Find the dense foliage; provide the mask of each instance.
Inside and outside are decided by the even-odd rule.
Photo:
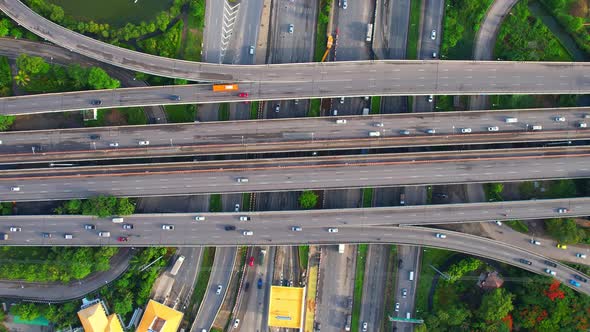
[[[501,26],[495,47],[495,55],[499,58],[518,61],[571,61],[571,56],[547,27],[537,18],[532,15],[529,10],[526,1],[521,1],[516,4]]]
[[[0,256],[2,260],[2,264],[0,264],[0,279],[24,280],[29,281],[52,281],[67,282],[82,279],[96,271],[104,271],[109,269],[109,261],[112,256],[117,253],[118,249],[111,247],[81,247],[77,248],[59,247],[0,247]]]
[[[589,8],[590,4],[587,0],[539,0],[553,15],[573,38],[580,47],[588,53],[590,53],[590,36],[587,22],[588,24],[590,10]]]
[[[17,59],[18,74],[14,78],[15,82],[24,89],[30,92],[55,92],[86,89],[108,89],[117,88],[121,85],[119,81],[110,77],[105,71],[100,68],[95,67],[85,68],[77,64],[72,65],[65,67],[57,65],[52,65],[46,62],[43,58],[35,56],[29,56],[25,54],[21,54]]]
[[[468,271],[464,268],[465,276],[472,276],[453,282],[439,282],[435,292],[433,310],[424,314],[425,323],[415,331],[462,331],[489,332],[518,330],[525,331],[580,331],[589,329],[590,297],[576,292],[551,278],[537,275],[506,265],[501,265],[506,280],[502,288],[485,291],[475,285],[477,276],[483,271],[488,269],[483,262],[479,262],[480,269]],[[456,266],[468,266],[477,258],[468,258],[453,265],[445,273],[451,275]]]
[[[318,195],[315,192],[308,190],[301,193],[298,199],[300,207],[304,209],[310,209],[314,208],[317,204],[318,199]]]
[[[160,271],[166,264],[166,259],[157,260],[161,256],[168,254],[166,248],[152,247],[144,248],[132,259],[130,268],[118,280],[107,286],[102,287],[96,292],[87,295],[86,298],[101,298],[111,310],[111,312],[115,312],[128,319],[130,314],[135,307],[144,307],[147,303],[152,286]],[[49,305],[43,304],[22,303],[12,307],[11,311],[16,314],[20,315],[27,319],[34,319],[40,316],[43,316],[55,324],[57,328],[73,326],[79,326],[79,321],[76,314],[81,303],[79,299],[61,304],[53,304]],[[142,269],[157,259],[154,264],[142,271]]]
[[[445,0],[445,12],[443,24],[442,39],[440,54],[451,59],[472,59],[471,53],[475,36],[488,8],[493,0]]]
[[[545,227],[548,233],[560,243],[567,244],[575,244],[590,237],[590,231],[586,231],[585,229],[579,227],[576,223],[574,219],[567,218],[565,219],[550,219],[545,221]]]
[[[135,210],[135,202],[126,197],[120,198],[109,196],[98,196],[85,200],[76,199],[65,202],[62,206],[55,209],[55,214],[68,214],[91,215],[100,217],[132,215]]]

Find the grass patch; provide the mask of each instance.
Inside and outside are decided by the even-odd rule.
[[[310,102],[310,108],[307,114],[308,117],[318,117],[320,116],[321,106],[321,99],[312,99]]]
[[[426,196],[427,194],[426,200],[426,204],[432,204],[433,191],[432,186],[428,186],[426,189]]]
[[[215,247],[205,247],[203,251],[203,255],[201,265],[195,284],[194,290],[188,308],[195,308],[190,310],[191,314],[190,317],[187,317],[188,322],[192,322],[196,316],[196,314],[201,303],[207,290],[207,286],[208,284],[215,255]]]
[[[254,120],[258,119],[258,115],[259,101],[252,101],[250,105],[250,119]]]
[[[0,97],[12,96],[12,84],[13,80],[12,77],[11,68],[8,61],[8,58],[4,56],[0,56]]]
[[[371,97],[371,103],[370,114],[378,114],[380,113],[381,101],[381,96],[375,96]]]
[[[252,195],[249,193],[243,193],[242,196],[242,206],[243,210],[247,211],[251,211],[251,199]]]
[[[358,332],[359,328],[359,321],[361,305],[362,297],[362,293],[364,281],[365,265],[368,246],[365,244],[358,245],[355,277],[354,284],[353,305],[351,325],[351,331]]]
[[[495,57],[507,60],[522,61],[572,61],[572,57],[544,23],[539,19],[533,16],[528,7],[528,1],[517,3],[506,18],[500,29],[494,51]]]
[[[565,180],[543,181],[530,181],[522,182],[519,186],[519,192],[523,199],[546,199],[569,198],[578,196],[576,183],[570,179]]]
[[[427,248],[423,250],[422,260],[420,270],[420,276],[418,279],[418,283],[416,291],[416,305],[417,317],[419,312],[426,312],[427,308],[429,291],[436,272],[430,265],[438,268],[445,261],[456,253],[444,250]]]
[[[87,127],[97,127],[115,125],[143,125],[148,123],[148,119],[142,107],[128,107],[130,108],[116,109],[102,109],[97,111],[97,120],[85,121],[84,124]]]
[[[188,18],[186,22],[187,26],[187,30],[186,37],[183,41],[182,54],[182,58],[187,60],[196,61],[200,61],[201,57],[203,33],[203,27],[200,21],[193,15],[188,15]]]
[[[165,105],[165,111],[167,115],[168,122],[175,123],[195,122],[196,109],[196,105]]]
[[[330,11],[332,3],[332,0],[319,0],[319,7],[317,23],[316,28],[316,37],[314,53],[314,62],[321,62],[323,56],[326,50],[327,36],[327,26],[329,19]]]
[[[494,95],[490,97],[492,109],[508,109],[533,108],[556,107],[556,106],[563,107],[570,107],[577,106],[577,95],[501,95],[503,96]]]
[[[309,252],[309,246],[307,245],[302,245],[298,246],[299,257],[300,267],[302,269],[307,269],[308,264]]]
[[[443,25],[441,49],[440,51],[441,57],[451,59],[458,59],[469,60],[473,57],[472,53],[476,35],[482,22],[486,12],[493,0],[445,0],[445,12]]]
[[[406,59],[418,59],[418,43],[420,27],[420,18],[421,12],[422,0],[411,0],[410,5],[410,21],[407,40]]]
[[[516,231],[523,233],[528,233],[529,231],[528,225],[522,221],[520,220],[513,220],[509,221],[505,221],[504,223]]]
[[[222,210],[221,194],[213,194],[211,195],[210,196],[210,202],[209,211],[212,212],[221,212]]]
[[[219,114],[218,116],[220,121],[228,121],[229,119],[229,104],[227,103],[221,103],[219,107]]]
[[[365,208],[372,207],[374,190],[373,188],[363,188],[362,191],[363,199],[362,197],[363,203],[363,207]]]

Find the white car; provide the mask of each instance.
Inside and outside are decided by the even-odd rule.
[[[427,129],[426,132],[428,134],[435,134],[436,132],[437,131],[433,128],[431,129]]]
[[[400,133],[402,135],[410,135],[410,131],[408,130],[401,130]]]
[[[234,212],[235,210],[235,212],[239,212],[240,210],[240,204],[235,204]]]
[[[364,332],[368,331],[368,324],[367,322],[363,322],[362,327],[362,331]]]
[[[531,238],[530,243],[536,245],[541,245],[541,243],[539,241],[532,239]]]
[[[239,325],[240,321],[239,319],[235,319],[233,326],[233,328],[237,328]]]
[[[395,303],[395,311],[398,312],[399,312],[400,307],[400,303]]]
[[[110,232],[99,232],[98,235],[100,237],[110,237]]]
[[[561,116],[558,116],[554,118],[554,121],[559,122],[564,122],[566,121],[565,117]]]
[[[556,272],[550,269],[545,269],[545,272],[553,276],[556,276]]]
[[[338,228],[328,228],[328,232],[331,233],[338,233]]]
[[[587,123],[583,122],[580,122],[578,125],[579,128],[587,128]]]
[[[245,183],[249,182],[249,179],[245,177],[240,177],[236,178],[236,181],[239,183]]]
[[[203,216],[195,216],[194,220],[197,221],[205,221],[206,218]]]
[[[487,127],[487,130],[490,132],[494,132],[499,131],[499,127],[497,126],[489,126],[491,127]]]
[[[340,100],[340,104],[344,104],[345,100],[345,97],[341,97]]]
[[[12,187],[11,186],[11,191],[16,192],[20,191],[20,187],[16,186]]]
[[[436,30],[432,30],[431,33],[431,40],[435,40],[436,38]]]
[[[119,145],[119,143],[117,142],[111,142],[113,143],[109,143],[109,147],[118,147]]]
[[[438,238],[445,239],[447,236],[444,234],[440,233],[436,233],[436,237]]]
[[[150,142],[148,141],[139,141],[139,145],[142,146],[146,146],[150,144]]]
[[[495,222],[498,226],[502,226],[502,222],[498,220],[495,221]]]
[[[250,221],[251,219],[251,217],[249,216],[240,216],[239,219],[241,221]]]
[[[470,128],[462,128],[461,131],[461,133],[471,133],[472,131],[472,129]]]
[[[374,123],[373,126],[376,127],[384,127],[384,123],[380,122],[376,122],[378,123]]]
[[[586,254],[580,253],[576,253],[576,257],[580,258],[585,259],[587,258]]]
[[[253,231],[246,230],[242,232],[243,236],[252,236],[254,234]]]
[[[567,213],[570,211],[566,208],[558,208],[557,211],[557,213],[562,214]]]
[[[298,226],[292,226],[291,230],[297,232],[298,232],[302,231],[302,227]]]
[[[222,285],[218,285],[216,290],[216,294],[219,295],[221,294],[223,287]]]
[[[162,225],[162,229],[165,230],[174,230],[174,225],[164,224],[166,225]]]
[[[430,103],[434,102],[433,101],[434,96],[433,95],[429,95],[428,98],[428,102]]]
[[[21,227],[12,226],[14,227],[10,227],[10,232],[20,232],[22,231]]]

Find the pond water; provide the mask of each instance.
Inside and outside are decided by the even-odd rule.
[[[165,10],[171,6],[173,0],[75,0],[49,0],[48,2],[61,6],[64,10],[65,14],[79,20],[88,21],[92,20],[99,23],[108,23],[116,27],[122,26],[129,22],[135,24],[153,19],[160,11]]]

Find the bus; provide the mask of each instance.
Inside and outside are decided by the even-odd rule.
[[[239,88],[240,87],[236,84],[216,84],[218,85],[213,85],[213,91],[216,92],[220,92],[237,91]]]
[[[367,26],[366,41],[366,42],[370,42],[372,41],[373,31],[373,24],[369,23]]]
[[[177,274],[182,265],[185,258],[184,256],[179,256],[172,268],[170,272],[171,275],[174,276]]]

